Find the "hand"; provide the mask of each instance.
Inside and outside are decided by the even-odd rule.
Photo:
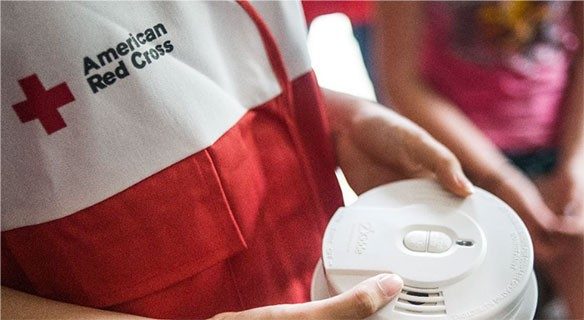
[[[530,233],[533,242],[537,257],[546,260],[553,259],[556,255],[556,251],[552,242],[552,237],[556,231],[559,224],[559,220],[553,212],[547,205],[534,183],[527,177],[512,166],[506,166],[498,171],[497,176],[487,181],[482,181],[480,186],[491,192],[500,198],[516,211],[526,225]]]
[[[536,180],[536,183],[548,207],[560,217],[559,231],[566,234],[579,235],[584,234],[584,168],[577,168],[575,165],[571,167],[560,167],[550,175]]]
[[[359,194],[377,186],[400,179],[429,176],[433,176],[448,190],[460,196],[467,196],[473,192],[473,187],[462,171],[460,163],[450,151],[417,125],[392,111],[375,103],[367,101],[361,102],[360,111],[353,118],[349,125],[350,129],[342,131],[336,135],[336,150],[339,164],[352,188]]]
[[[558,295],[564,298],[567,304],[571,318],[584,319],[584,291],[582,287],[584,283],[582,270],[584,269],[582,256],[584,252],[584,215],[583,210],[584,185],[582,161],[579,168],[574,167],[561,166],[549,175],[537,180],[537,184],[546,203],[556,214],[560,221],[557,234],[551,238],[554,248],[554,255],[539,265],[542,272],[546,273],[550,278]]]
[[[328,299],[298,304],[277,305],[257,308],[239,312],[223,313],[211,318],[216,320],[257,319],[280,319],[284,320],[307,319],[363,319],[373,314],[392,300],[400,292],[403,285],[402,279],[395,275],[381,274],[362,282],[349,291]]]

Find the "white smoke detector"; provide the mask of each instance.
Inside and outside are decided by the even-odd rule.
[[[312,300],[320,300],[349,290],[361,281],[381,273],[396,273],[404,279],[404,288],[397,298],[370,318],[380,320],[461,319],[533,319],[537,300],[537,286],[533,269],[533,248],[527,229],[515,212],[501,200],[489,193],[478,188],[474,194],[464,199],[455,196],[446,191],[434,181],[417,179],[398,182],[378,187],[363,194],[353,205],[339,209],[332,218],[324,235],[321,260],[316,267],[312,283]]]

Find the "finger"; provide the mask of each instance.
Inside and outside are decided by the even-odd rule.
[[[557,215],[542,201],[538,203],[536,199],[536,203],[532,207],[528,209],[529,214],[522,216],[523,219],[526,224],[532,223],[534,227],[539,228],[545,233],[552,233],[559,232],[558,228],[560,227],[561,222]]]
[[[433,172],[440,183],[443,187],[457,195],[462,196],[468,196],[474,192],[474,188],[472,184],[463,172],[462,168],[458,160],[451,151],[428,134],[424,132],[417,137],[414,137],[411,142],[407,142],[409,150],[413,156],[415,161],[419,162],[425,168]]]
[[[564,215],[560,219],[561,222],[558,228],[559,232],[570,235],[580,235],[584,234],[584,205],[579,201],[571,201],[566,207],[564,211]]]
[[[320,301],[320,310],[318,310],[317,317],[329,319],[363,319],[373,314],[383,307],[396,297],[403,287],[403,281],[399,276],[392,274],[382,274],[373,277],[362,282],[350,290],[332,298]]]
[[[559,225],[555,231],[556,233],[567,236],[576,236],[584,234],[584,224],[581,219],[576,219],[573,217],[565,217],[563,223]]]
[[[575,217],[582,216],[584,209],[584,204],[582,200],[583,199],[572,199],[564,206],[563,211],[563,215],[566,216]]]

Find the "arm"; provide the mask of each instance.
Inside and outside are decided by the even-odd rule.
[[[576,54],[571,70],[570,83],[562,110],[559,143],[558,163],[551,175],[538,180],[538,185],[548,205],[552,210],[563,217],[562,228],[568,233],[584,233],[584,112],[583,89],[584,61],[583,10],[583,2],[575,2],[571,11],[573,15],[576,33],[580,43],[579,50]],[[553,192],[560,189],[565,192]]]
[[[489,180],[493,179],[501,168],[506,166],[507,160],[489,140],[451,103],[431,90],[421,79],[417,72],[418,66],[419,39],[421,38],[422,16],[422,3],[416,2],[408,3],[400,2],[382,3],[379,12],[378,27],[385,32],[378,32],[378,53],[383,53],[383,58],[378,59],[380,63],[381,73],[388,75],[380,79],[383,88],[391,97],[395,107],[399,112],[425,128],[434,136],[445,144],[459,157],[470,177],[480,185],[484,185]]]
[[[520,214],[532,233],[540,233],[557,228],[557,219],[545,204],[535,185],[526,177],[507,162],[506,158],[490,140],[482,134],[476,126],[449,101],[430,89],[421,78],[418,72],[418,55],[423,24],[422,2],[382,2],[379,7],[376,28],[381,31],[376,33],[376,48],[381,74],[388,75],[381,78],[382,89],[390,95],[397,110],[427,130],[435,137],[453,151],[460,160],[465,171],[476,184],[496,194],[508,203]]]
[[[64,303],[43,298],[18,291],[2,286],[1,293],[1,301],[2,317],[9,319],[57,319],[61,320],[92,319],[98,320],[115,319],[146,319],[141,317],[90,308]]]
[[[573,166],[577,163],[581,165],[584,161],[584,94],[583,90],[584,84],[583,78],[584,72],[584,37],[583,32],[584,25],[583,18],[584,4],[581,2],[576,2],[572,4],[573,20],[575,24],[575,30],[580,43],[580,46],[575,58],[572,68],[571,80],[563,111],[560,143],[559,166],[560,168]]]

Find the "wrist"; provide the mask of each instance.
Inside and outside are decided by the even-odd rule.
[[[339,135],[351,130],[356,118],[362,113],[365,106],[369,101],[350,95],[326,89],[322,90],[330,127],[330,129],[333,135]]]

